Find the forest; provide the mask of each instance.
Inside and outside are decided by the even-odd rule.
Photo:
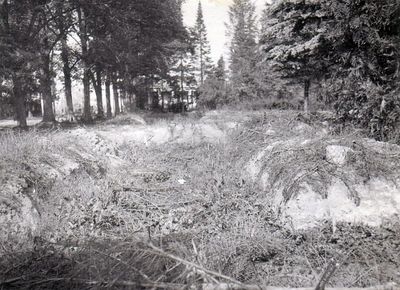
[[[228,33],[230,37],[229,47],[230,53],[228,66],[222,56],[216,65],[211,61],[209,44],[201,4],[198,8],[195,27],[185,27],[182,21],[181,1],[46,1],[28,1],[2,1],[0,95],[3,117],[15,116],[21,127],[26,126],[26,116],[33,99],[39,95],[43,103],[42,114],[44,123],[56,121],[52,103],[56,97],[65,99],[67,114],[74,114],[71,83],[76,79],[83,88],[81,120],[85,122],[118,114],[123,101],[128,109],[145,108],[145,104],[150,103],[149,109],[159,109],[160,98],[176,99],[174,103],[192,103],[197,99],[200,106],[213,109],[228,105],[311,110],[333,110],[340,124],[350,124],[369,130],[370,135],[380,140],[398,140],[399,105],[397,86],[398,80],[399,4],[395,1],[275,1],[267,6],[258,20],[254,4],[249,1],[235,1],[229,11]],[[63,83],[63,92],[56,96],[54,85],[56,77]],[[96,105],[91,104],[90,91],[96,93]],[[103,93],[106,101],[103,105]]]
[[[283,290],[399,290],[400,284],[400,0],[394,0],[146,0],[0,0],[0,289],[205,289],[209,290],[248,289]],[[211,35],[216,28],[209,25],[210,7],[225,7],[225,26],[226,52],[216,59]],[[186,7],[193,7],[193,26],[185,22]]]

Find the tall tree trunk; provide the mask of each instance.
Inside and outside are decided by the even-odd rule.
[[[71,70],[69,60],[69,55],[68,50],[67,39],[66,35],[62,37],[61,42],[61,56],[63,64],[64,84],[64,90],[67,108],[67,110],[68,118],[72,118],[74,110],[73,106],[72,91],[72,83]]]
[[[115,75],[113,75],[112,80],[113,93],[114,99],[115,112],[114,113],[116,117],[120,112],[119,98],[118,87],[117,80]]]
[[[83,81],[84,93],[84,105],[82,119],[84,122],[88,122],[92,121],[91,109],[90,102],[90,73],[88,69],[84,69]]]
[[[201,80],[201,85],[205,84],[204,83],[204,71],[203,54],[203,45],[201,42],[200,47],[200,68],[201,78],[200,82]]]
[[[123,97],[124,95],[123,88],[120,88],[118,98],[119,109],[120,113],[123,113],[124,111],[124,101]]]
[[[23,128],[27,127],[26,112],[25,98],[24,87],[24,81],[19,72],[15,72],[13,75],[13,84],[14,106],[16,120],[18,121],[18,126]]]
[[[123,90],[124,93],[123,94],[124,104],[126,104],[128,99],[129,98],[131,102],[130,85],[129,67],[126,63],[124,70]],[[129,107],[129,110],[133,110],[132,101]]]
[[[183,60],[183,56],[181,53],[181,75],[180,92],[178,98],[178,110],[180,105],[182,108],[181,112],[185,111],[184,110],[184,107],[182,103],[183,102],[183,98],[184,82],[184,75]]]
[[[91,71],[91,77],[96,96],[97,108],[97,118],[101,119],[104,118],[103,98],[102,89],[102,81],[101,70],[97,65],[95,74],[94,75]]]
[[[42,74],[40,79],[40,83],[41,91],[43,102],[43,117],[42,122],[55,122],[55,117],[53,107],[52,83],[50,63],[50,54],[48,50],[43,51],[41,56],[42,66]]]
[[[125,80],[122,80],[120,87],[120,102],[122,105],[124,99],[125,101],[127,97],[127,93],[125,85]]]
[[[310,83],[310,79],[306,78],[304,82],[304,112],[307,113],[309,112],[309,97]]]
[[[79,31],[80,38],[81,42],[82,55],[83,67],[83,76],[84,98],[84,105],[82,119],[85,122],[89,122],[92,120],[90,102],[90,68],[88,62],[88,40],[86,23],[85,14],[81,7],[76,10],[78,11]]]
[[[70,56],[68,44],[67,40],[68,38],[68,27],[72,21],[71,13],[65,13],[65,5],[69,1],[56,1],[55,5],[56,7],[56,12],[58,31],[61,37],[60,41],[61,43],[61,59],[63,67],[64,83],[64,92],[66,104],[66,112],[68,121],[74,121],[74,117],[73,112],[74,112],[72,95],[72,77],[70,63]]]
[[[184,75],[183,60],[183,56],[181,53],[180,64],[180,86],[181,96],[184,88]],[[177,100],[180,101],[180,100],[181,99]]]
[[[106,99],[107,117],[107,118],[111,118],[112,117],[111,100],[111,92],[110,85],[111,87],[110,73],[108,72],[107,71],[105,85]]]

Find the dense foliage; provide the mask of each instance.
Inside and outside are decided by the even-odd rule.
[[[254,68],[256,64],[257,48],[256,41],[257,31],[257,27],[255,6],[253,2],[249,0],[234,0],[229,9],[229,13],[228,34],[230,38],[230,80],[232,91],[229,97],[230,101],[236,102],[240,102],[254,99],[257,95],[257,88],[255,78],[255,73]]]
[[[344,122],[351,122],[368,129],[372,136],[381,140],[395,139],[399,143],[400,100],[398,95],[400,43],[400,2],[395,0],[336,2],[324,4],[333,17],[330,32],[327,38],[330,44],[327,56],[333,62],[331,76],[328,80],[330,95],[339,116]]]
[[[61,63],[64,76],[65,95],[69,112],[73,110],[71,87],[72,70],[78,65],[79,69],[75,72],[82,81],[84,89],[84,105],[82,118],[88,122],[91,118],[90,90],[92,84],[97,96],[97,117],[103,117],[102,90],[103,81],[105,81],[107,98],[107,116],[111,115],[110,94],[110,83],[114,88],[114,96],[121,94],[122,98],[132,100],[133,88],[138,79],[159,77],[167,77],[172,59],[176,52],[167,45],[175,41],[186,41],[188,34],[182,22],[181,1],[177,0],[168,1],[148,0],[120,1],[102,0],[98,1],[86,0],[68,0],[26,1],[2,0],[0,4],[1,17],[0,42],[2,60],[0,74],[2,87],[7,85],[12,96],[15,110],[20,126],[26,126],[26,101],[32,93],[40,92],[44,103],[43,121],[55,121],[52,105],[55,96],[52,87],[57,62]],[[118,98],[115,98],[115,113],[118,113]]]
[[[310,82],[315,82],[322,86],[322,97],[326,105],[333,105],[342,124],[349,122],[366,128],[375,137],[383,140],[396,138],[396,132],[400,116],[399,99],[397,91],[399,59],[399,23],[400,3],[394,0],[374,1],[346,1],[308,0],[306,1],[278,1],[267,8],[265,13],[261,46],[265,54],[265,62],[283,78],[290,78],[293,82],[304,82],[304,97],[305,109],[308,109],[308,102]]]
[[[228,89],[226,81],[226,73],[225,62],[222,56],[218,61],[217,65],[209,76],[205,81],[203,85],[199,87],[200,95],[199,102],[201,106],[211,109],[216,109],[218,105],[222,105],[227,103],[228,94]]]

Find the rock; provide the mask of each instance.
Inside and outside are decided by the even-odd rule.
[[[352,150],[348,147],[337,145],[330,145],[326,147],[326,160],[339,166],[341,166],[345,165],[348,152]]]
[[[260,186],[265,191],[265,203],[271,203],[281,213],[283,218],[295,229],[304,229],[316,226],[325,221],[332,221],[333,226],[338,222],[362,223],[372,226],[379,226],[387,220],[398,219],[400,215],[400,172],[390,168],[399,168],[393,165],[394,152],[399,152],[400,148],[374,142],[363,142],[362,149],[377,152],[377,156],[371,155],[367,162],[385,162],[376,167],[370,167],[362,157],[356,162],[350,162],[350,155],[357,153],[356,149],[342,145],[336,140],[321,140],[292,138],[284,142],[280,141],[260,149],[247,163],[245,170],[245,177]]]
[[[400,183],[395,184],[382,178],[376,179],[371,180],[364,185],[360,185],[356,186],[360,202],[359,206],[354,202],[348,189],[343,182],[337,179],[332,182],[328,189],[328,194],[327,198],[323,198],[320,194],[312,190],[310,186],[305,185],[303,190],[294,198],[288,201],[286,205],[280,204],[283,215],[290,220],[295,229],[306,229],[317,225],[324,220],[330,220],[335,224],[339,222],[361,223],[371,226],[379,226],[386,220],[395,218],[399,218],[400,208]]]

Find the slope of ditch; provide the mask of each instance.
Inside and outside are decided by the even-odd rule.
[[[329,126],[322,120],[305,120],[295,112],[266,112],[213,112],[201,117],[180,117],[169,119],[149,119],[137,115],[121,117],[96,127],[47,132],[5,133],[1,134],[0,159],[1,206],[0,221],[2,226],[0,271],[7,280],[0,279],[0,286],[29,287],[36,289],[82,289],[86,284],[120,289],[124,286],[163,289],[222,282],[301,287],[314,286],[332,258],[342,263],[331,280],[331,285],[344,287],[357,286],[363,287],[400,281],[400,240],[395,201],[398,196],[396,185],[398,147],[364,139],[358,136],[331,135]],[[338,187],[335,182],[344,181],[350,186]],[[368,218],[379,222],[368,224]]]
[[[250,145],[255,149],[252,157],[246,165],[246,171],[251,180],[260,186],[261,188],[272,201],[272,205],[281,213],[282,218],[288,220],[295,229],[315,227],[320,223],[327,220],[334,223],[341,222],[360,223],[374,226],[378,226],[389,221],[399,221],[400,205],[400,146],[375,141],[352,135],[332,136],[325,126],[311,126],[300,120],[288,119],[274,124],[258,125],[254,129],[263,138],[263,143],[256,146]],[[292,124],[285,131],[285,122]]]

